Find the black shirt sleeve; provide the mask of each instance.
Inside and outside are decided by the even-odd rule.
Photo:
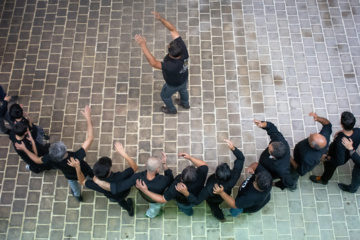
[[[181,57],[182,59],[186,59],[190,57],[189,56],[186,45],[181,36],[180,36],[177,38],[173,40],[176,41],[182,48],[182,53]]]
[[[3,101],[2,106],[0,108],[0,116],[2,119],[5,115],[7,111],[8,102],[7,101]]]
[[[356,165],[359,167],[360,167],[360,157],[358,153],[356,152],[354,152],[351,156],[351,158],[355,164]]]
[[[263,129],[266,130],[268,135],[270,136],[272,142],[273,141],[277,141],[282,142],[286,141],[282,134],[278,131],[277,127],[272,123],[270,122],[266,122],[267,124],[267,126]]]
[[[190,193],[189,192],[189,196],[187,198],[188,202],[192,204],[197,205],[204,201],[205,200],[212,195],[209,192],[209,190],[210,186],[205,186],[205,188],[204,186],[200,192],[197,197],[194,194]],[[211,183],[211,187],[213,186]]]
[[[128,189],[135,185],[136,183],[137,178],[138,174],[135,174],[123,181],[122,182],[110,183],[110,188],[111,192],[115,195]]]
[[[175,187],[178,182],[179,181],[173,181],[166,191],[164,193],[164,199],[167,201],[169,201],[175,198],[177,193],[178,193]]]
[[[327,142],[327,146],[329,143],[330,137],[332,133],[332,125],[330,122],[329,124],[323,125],[323,126],[320,132],[318,133],[322,135],[326,138]]]

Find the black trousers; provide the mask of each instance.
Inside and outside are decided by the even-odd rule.
[[[213,201],[211,200],[213,199],[210,198],[206,199],[206,201],[211,209],[212,212],[217,219],[222,220],[225,218],[223,213],[219,206],[223,201]]]
[[[324,164],[324,172],[321,177],[321,180],[327,182],[331,179],[337,167],[337,165],[336,165],[330,161],[325,161]]]

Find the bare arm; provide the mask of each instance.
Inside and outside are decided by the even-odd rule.
[[[137,188],[154,201],[160,203],[165,203],[167,202],[164,197],[163,195],[157,194],[152,192],[148,190],[147,186],[142,180],[138,179],[136,181],[136,188]]]
[[[163,168],[164,172],[165,171],[169,169],[167,165],[167,158],[165,153],[164,152],[160,152],[162,153],[162,157],[161,161]]]
[[[235,204],[235,199],[230,196],[225,192],[224,193],[224,189],[223,186],[216,184],[215,185],[213,189],[213,193],[216,194],[220,195],[228,205],[232,208],[237,208]]]
[[[327,119],[322,117],[319,117],[316,113],[312,112],[311,113],[310,111],[309,116],[311,116],[315,119],[313,120],[316,121],[322,124],[322,125],[326,125],[330,123],[331,122]]]
[[[180,36],[175,27],[168,21],[159,14],[160,13],[155,12],[151,12],[155,17],[158,20],[170,31],[170,35],[171,34],[173,39],[175,39],[179,37]]]
[[[103,181],[99,179],[95,176],[94,175],[93,180],[97,185],[98,185],[105,190],[110,191],[111,191],[110,187],[110,183],[109,183],[105,181]]]
[[[202,160],[192,157],[189,154],[185,153],[181,153],[177,156],[181,157],[180,156],[184,157],[184,158],[189,160],[197,167],[204,166],[202,165],[207,165],[207,163]]]
[[[43,161],[42,163],[41,158],[36,155],[32,152],[28,150],[23,142],[21,144],[15,143],[15,145],[16,149],[20,150],[26,153],[31,160],[37,164],[43,164]]]
[[[138,34],[136,34],[135,37],[136,42],[138,43],[142,50],[146,58],[150,65],[151,66],[155,68],[160,70],[162,69],[161,64],[161,62],[156,59],[150,52],[148,48],[147,49],[146,41],[145,37],[142,36]]]
[[[123,156],[130,166],[134,171],[135,173],[138,169],[138,166],[134,160],[126,154],[126,153],[124,149],[122,144],[118,142],[115,142],[114,146],[115,146],[116,151],[122,156]]]
[[[85,178],[81,170],[80,163],[78,160],[79,159],[73,159],[75,158],[71,157],[67,164],[70,166],[75,168],[76,170],[78,181],[81,185],[85,186],[86,179]]]
[[[259,163],[257,162],[252,163],[249,167],[248,166],[247,173],[251,174],[255,174],[255,172],[257,168]]]
[[[290,162],[292,166],[296,169],[297,169],[299,165],[298,165],[292,157],[290,157]]]
[[[94,139],[93,128],[91,117],[91,110],[89,106],[87,104],[84,111],[81,111],[81,112],[84,116],[86,118],[87,124],[87,138],[83,144],[82,143],[82,148],[87,152],[91,145]]]

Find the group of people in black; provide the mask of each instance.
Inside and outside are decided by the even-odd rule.
[[[152,156],[147,159],[144,171],[138,173],[138,166],[134,160],[127,155],[122,144],[117,141],[114,145],[116,152],[122,156],[130,167],[121,172],[112,172],[112,160],[108,157],[101,157],[92,168],[85,160],[86,154],[94,139],[90,107],[86,106],[82,113],[87,123],[87,137],[81,148],[74,152],[68,150],[63,142],[45,143],[44,140],[49,140],[49,136],[45,134],[42,128],[34,124],[21,105],[14,103],[8,110],[8,102],[18,100],[4,94],[2,105],[0,109],[0,130],[9,136],[17,153],[26,163],[27,169],[35,173],[39,173],[46,170],[59,169],[68,180],[73,195],[78,201],[82,201],[81,185],[104,194],[111,202],[116,202],[127,211],[130,216],[134,216],[134,202],[128,196],[133,185],[140,191],[140,195],[149,203],[149,207],[145,214],[148,218],[153,218],[162,214],[164,204],[171,200],[175,200],[180,211],[189,216],[193,215],[193,206],[197,205],[206,200],[214,217],[223,223],[226,215],[235,217],[241,213],[250,213],[257,212],[270,201],[271,191],[273,186],[294,191],[297,187],[298,178],[313,170],[322,161],[324,165],[324,173],[320,176],[311,175],[309,179],[315,183],[327,184],[338,166],[343,165],[351,158],[355,164],[350,185],[338,184],[341,190],[353,193],[357,191],[360,184],[360,156],[355,152],[360,142],[360,129],[355,127],[356,120],[353,114],[349,112],[343,112],[340,119],[342,130],[336,133],[333,142],[329,145],[332,132],[332,125],[327,119],[320,117],[315,113],[308,114],[316,121],[323,125],[320,132],[312,134],[307,138],[297,143],[294,149],[293,157],[291,157],[289,144],[274,124],[268,121],[253,120],[256,126],[266,131],[271,140],[268,146],[262,153],[258,162],[252,163],[246,170],[246,179],[241,183],[236,197],[231,197],[231,191],[239,180],[244,166],[245,158],[242,152],[228,139],[224,140],[236,158],[231,169],[227,163],[223,163],[216,167],[215,172],[208,177],[208,167],[206,161],[198,159],[186,153],[180,153],[179,157],[189,160],[192,164],[183,169],[181,173],[175,177],[167,165],[166,154],[162,153],[161,157]],[[172,101],[172,94],[179,92],[180,98],[174,101],[185,109],[190,109],[187,87],[188,79],[188,60],[189,56],[184,42],[173,25],[154,11],[154,16],[169,30],[173,40],[168,47],[168,53],[162,62],[156,60],[147,48],[146,39],[140,35],[135,35],[135,40],[140,46],[147,60],[152,67],[162,70],[165,82],[161,92],[161,97],[165,104],[160,110],[166,114],[176,114],[177,110]],[[220,209],[220,204],[225,201],[229,208]],[[5,128],[4,120],[8,122],[11,128]]]

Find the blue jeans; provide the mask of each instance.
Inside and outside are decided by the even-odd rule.
[[[162,99],[169,111],[176,111],[176,109],[171,98],[174,93],[179,92],[181,101],[184,106],[189,106],[189,95],[187,89],[187,82],[189,81],[186,81],[186,82],[179,86],[174,87],[167,84],[166,83],[164,84],[160,94]]]
[[[230,208],[230,212],[233,217],[235,217],[242,213],[243,213],[243,209],[242,208],[240,209],[234,208]]]
[[[191,216],[193,215],[193,208],[191,207],[195,206],[191,204],[189,205],[184,204],[177,202],[176,202],[178,206],[179,210],[180,210],[186,214],[186,215]]]
[[[78,180],[69,180],[68,178],[69,185],[73,192],[73,195],[76,197],[80,197],[81,195],[81,187],[79,183],[78,184]]]
[[[150,218],[155,218],[159,213],[161,209],[165,204],[157,203],[149,203],[149,208],[146,213],[146,216]]]

